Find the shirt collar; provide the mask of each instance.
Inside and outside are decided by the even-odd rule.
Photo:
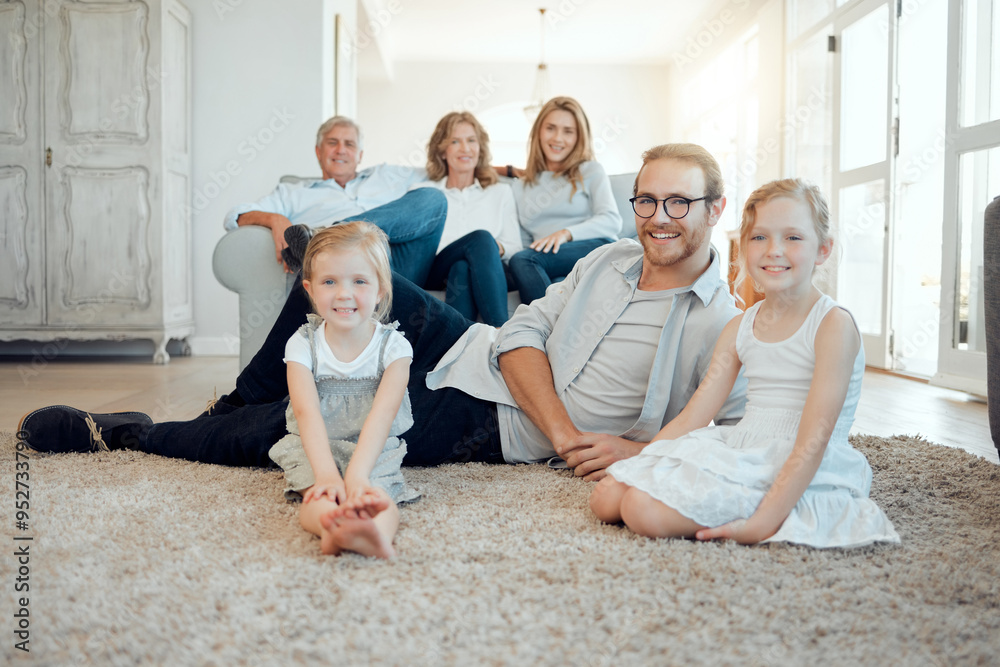
[[[463,189],[455,188],[450,188],[446,185],[447,181],[447,175],[437,182],[441,190],[449,190],[457,192],[462,192],[470,190],[478,190],[480,191],[484,189],[478,179],[474,178],[472,185]]]
[[[713,296],[722,283],[719,270],[720,259],[717,251],[714,246],[710,246],[710,266],[687,289],[694,292],[701,300],[705,306],[709,304]],[[641,274],[643,257],[641,253],[636,259],[626,258],[615,260],[612,264],[614,268],[623,274],[624,279],[630,283],[636,283]]]
[[[355,182],[360,182],[369,178],[372,174],[375,168],[376,167],[370,167],[357,172],[355,178],[348,182],[348,185]],[[313,188],[318,186],[331,187],[331,184],[345,190],[346,186],[343,188],[332,179],[324,179],[320,178],[309,183],[308,187]]]

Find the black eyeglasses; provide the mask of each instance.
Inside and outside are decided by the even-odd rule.
[[[689,212],[692,203],[705,200],[706,197],[691,199],[679,196],[674,196],[660,200],[647,196],[638,196],[630,199],[635,214],[642,218],[650,218],[655,215],[658,202],[662,202],[664,211],[669,218],[676,220],[683,219]]]

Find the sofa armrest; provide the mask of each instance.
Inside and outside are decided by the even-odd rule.
[[[220,284],[239,295],[240,369],[244,368],[260,348],[283,306],[294,277],[285,273],[282,265],[276,262],[272,235],[266,227],[248,226],[226,233],[217,244],[213,254],[213,271]]]

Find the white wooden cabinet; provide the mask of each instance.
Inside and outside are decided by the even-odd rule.
[[[190,176],[190,12],[176,0],[148,0],[87,2],[72,0],[0,0],[0,36],[0,45],[0,340],[97,340],[152,339],[155,344],[154,363],[167,363],[166,342],[193,334],[191,269]]]

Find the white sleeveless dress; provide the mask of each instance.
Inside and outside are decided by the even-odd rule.
[[[761,304],[756,304],[746,311],[738,331],[736,347],[749,386],[745,417],[736,425],[701,428],[677,439],[651,442],[638,456],[614,463],[607,471],[617,480],[641,490],[703,526],[714,527],[752,515],[791,452],[815,366],[814,340],[820,323],[830,310],[839,306],[825,294],[815,304],[799,330],[783,342],[767,343],[757,340],[752,330]],[[864,368],[864,350],[858,350],[845,402],[814,478],[777,533],[764,542],[783,541],[819,547],[858,547],[878,541],[900,542],[899,537],[887,516],[869,497],[872,472],[866,458],[849,444],[848,437],[859,398]]]

